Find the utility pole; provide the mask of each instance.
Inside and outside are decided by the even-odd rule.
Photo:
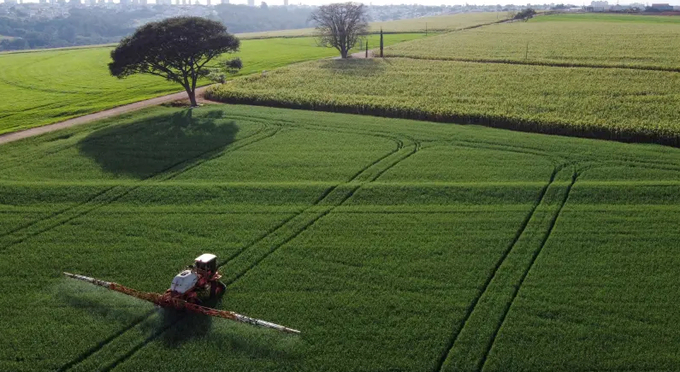
[[[383,50],[384,46],[383,35],[383,31],[381,27],[380,34],[380,57],[382,58],[384,57]]]

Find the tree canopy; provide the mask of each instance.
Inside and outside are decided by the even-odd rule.
[[[222,54],[238,51],[240,44],[239,39],[228,33],[226,27],[219,22],[197,17],[176,17],[157,22],[152,22],[140,27],[133,35],[122,40],[116,49],[111,52],[112,61],[109,65],[109,69],[112,75],[119,78],[124,78],[137,73],[156,75],[181,84],[189,96],[192,106],[196,106],[195,92],[197,80],[209,73],[208,64]]]
[[[347,58],[349,50],[356,45],[360,38],[368,32],[368,24],[367,9],[363,4],[348,2],[346,3],[339,3],[321,6],[317,10],[313,12],[310,18],[316,25],[320,45],[337,48],[340,53],[342,58]]]

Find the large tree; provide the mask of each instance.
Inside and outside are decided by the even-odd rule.
[[[137,29],[133,35],[122,40],[115,50],[111,52],[112,61],[109,65],[110,72],[114,77],[123,78],[137,73],[156,75],[181,84],[187,92],[192,106],[197,106],[195,94],[197,79],[210,73],[207,64],[222,54],[238,51],[240,44],[239,39],[228,33],[225,26],[218,22],[198,17],[177,17],[166,19],[162,21],[149,23]]]
[[[355,46],[360,38],[367,33],[368,29],[367,10],[363,4],[349,2],[345,3],[339,3],[322,6],[312,13],[310,20],[315,22],[320,45],[337,48],[340,53],[342,58],[347,58],[349,50]]]

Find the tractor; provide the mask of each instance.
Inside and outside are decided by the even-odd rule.
[[[83,281],[147,301],[155,304],[160,307],[227,319],[258,326],[275,329],[286,333],[300,334],[300,331],[270,322],[253,318],[230,311],[211,308],[200,305],[205,301],[225,294],[226,286],[220,280],[222,275],[218,272],[217,257],[213,254],[205,253],[196,258],[194,264],[188,267],[173,278],[170,288],[163,294],[139,291],[119,284],[81,275],[64,272],[67,277]]]
[[[164,297],[180,298],[187,302],[200,305],[207,300],[211,300],[223,294],[227,287],[220,281],[221,277],[217,267],[217,257],[213,254],[205,253],[196,258],[194,264],[189,266],[173,278],[170,288],[165,292]]]

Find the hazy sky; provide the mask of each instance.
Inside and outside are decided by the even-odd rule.
[[[465,3],[481,5],[492,5],[499,4],[503,5],[508,4],[523,5],[527,3],[522,1],[498,0],[419,0],[416,2],[412,2],[401,0],[373,0],[371,1],[359,1],[367,4],[380,5],[401,4],[405,3],[409,4],[436,5],[464,5]],[[346,0],[289,0],[290,4],[321,5]],[[550,3],[569,3],[580,6],[590,4],[590,0],[544,0],[533,2],[537,4]],[[282,5],[284,0],[263,0],[270,5]],[[680,0],[669,1],[667,0],[656,0],[653,2],[669,3],[672,5],[680,5]],[[231,0],[231,4],[246,4],[248,0]],[[625,4],[638,2],[649,3],[645,1],[629,0],[631,1],[619,1],[620,4]],[[616,4],[617,0],[609,0],[609,4]],[[23,0],[26,2],[38,2],[38,0]],[[262,0],[255,0],[255,3],[259,5]],[[205,4],[207,0],[199,0],[200,3]],[[212,3],[219,3],[220,0],[212,0]],[[152,3],[156,0],[147,0]],[[0,0],[1,3],[5,0]],[[118,2],[118,0],[113,1]]]
[[[442,5],[442,4],[451,5],[464,5],[467,1],[464,0],[418,0],[417,2],[400,0],[374,0],[370,1],[358,1],[367,4],[380,5],[403,4]],[[307,5],[322,5],[346,0],[289,0],[289,4],[296,4],[301,3]],[[489,0],[470,0],[466,3],[472,4],[483,5],[508,4],[512,3],[518,5],[524,3],[518,2],[507,1]],[[272,5],[283,5],[283,0],[264,0],[267,4]],[[230,3],[235,4],[246,4],[248,0],[230,0]],[[24,3],[30,2],[37,3],[39,0],[24,0]],[[255,3],[259,5],[263,0],[256,0]],[[207,0],[199,0],[200,3],[205,4]],[[212,3],[219,3],[219,0],[212,0]],[[148,0],[151,4],[156,0]],[[113,0],[117,3],[120,0]],[[0,2],[4,2],[4,0],[0,0]],[[580,1],[577,5],[581,5]],[[550,0],[551,2],[556,0]]]

